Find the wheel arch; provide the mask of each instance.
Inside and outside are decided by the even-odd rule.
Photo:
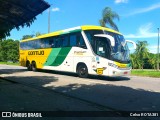
[[[76,71],[77,74],[78,67],[81,65],[85,65],[87,68],[88,70],[88,66],[83,62],[79,62],[78,64],[77,62]]]
[[[30,63],[29,59],[28,61],[27,59],[25,67],[26,66],[27,67]]]

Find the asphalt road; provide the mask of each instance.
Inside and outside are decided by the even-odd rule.
[[[142,77],[133,76],[123,77],[104,77],[90,76],[89,78],[83,79],[76,76],[75,74],[57,73],[50,71],[44,72],[46,71],[34,72],[30,71],[26,71],[26,68],[16,66],[0,65],[0,77],[1,77],[12,80],[13,81],[21,83],[38,88],[43,88],[47,90],[51,90],[71,96],[82,99],[83,100],[90,101],[93,103],[104,106],[109,109],[128,111],[160,111],[160,78]]]

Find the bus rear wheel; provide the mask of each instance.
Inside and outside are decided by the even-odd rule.
[[[88,77],[88,70],[86,65],[84,64],[80,64],[77,69],[77,73],[79,77],[84,78]]]
[[[30,63],[28,61],[26,65],[27,66],[27,70],[30,71],[32,70],[32,67]]]
[[[36,64],[37,63],[33,62],[32,63],[31,67],[32,65],[32,71],[37,71]]]

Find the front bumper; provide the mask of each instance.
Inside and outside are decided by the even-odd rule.
[[[130,67],[129,69],[115,69],[107,71],[109,72],[109,76],[126,76],[130,75],[131,71]]]

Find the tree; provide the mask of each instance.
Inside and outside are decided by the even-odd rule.
[[[24,35],[22,38],[22,40],[28,39],[31,38],[32,38],[36,35],[31,34],[33,35]]]
[[[137,43],[137,47],[135,51],[136,58],[138,66],[142,69],[143,69],[144,65],[144,61],[148,56],[148,52],[149,54],[147,46],[148,46],[148,45],[147,41],[138,41]]]
[[[40,32],[36,32],[35,34],[27,35],[23,35],[22,40],[29,39],[30,38],[37,37],[41,35],[44,35]]]
[[[10,32],[11,30],[17,28],[15,29],[19,30],[21,26],[23,28],[25,26],[30,27],[32,23],[36,20],[36,17],[34,17],[32,18],[26,22],[25,23],[21,23],[21,25],[7,24],[6,28],[1,29],[0,35],[0,39],[4,38],[8,36],[10,36]],[[10,17],[10,19],[11,19],[11,18]],[[13,19],[13,18],[12,17],[12,19]],[[3,22],[2,21],[2,23],[3,23]]]
[[[39,32],[36,32],[35,35],[37,37],[43,34]]]
[[[102,12],[102,19],[99,20],[99,22],[102,27],[106,27],[106,24],[110,25],[112,28],[118,31],[119,31],[117,26],[113,21],[114,19],[118,19],[119,21],[119,16],[116,12],[112,11],[113,10],[109,7],[106,7]]]
[[[130,58],[132,65],[133,70],[134,69],[138,68],[137,64],[135,60],[136,60],[136,58],[135,54],[130,54]]]
[[[149,60],[148,61],[151,66],[152,69],[156,69],[157,61],[156,54],[149,53]]]
[[[6,39],[8,40],[4,40],[0,42],[0,61],[4,61],[5,62],[10,61],[14,62],[18,61],[19,55],[19,41],[17,40],[15,41],[11,39]]]

